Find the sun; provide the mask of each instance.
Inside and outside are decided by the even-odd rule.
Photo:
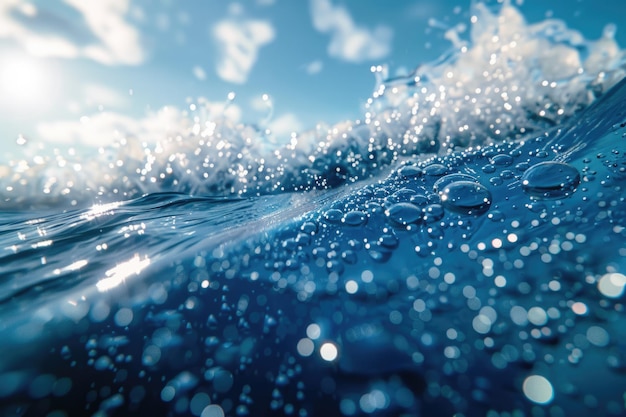
[[[46,100],[45,96],[49,89],[51,81],[47,75],[45,64],[38,60],[23,58],[7,58],[0,68],[0,99],[6,105],[13,106],[34,105]]]

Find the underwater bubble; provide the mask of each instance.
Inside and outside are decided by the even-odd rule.
[[[491,330],[492,322],[487,316],[483,314],[479,314],[478,316],[475,316],[472,322],[472,326],[475,331],[480,334],[487,334]]]
[[[309,338],[314,340],[318,339],[321,335],[321,329],[319,325],[315,323],[311,323],[313,324],[308,325],[306,329],[306,333]]]
[[[490,191],[485,187],[479,183],[468,181],[458,181],[446,186],[441,193],[441,199],[444,207],[453,211],[468,214],[481,214],[487,211],[491,205],[492,197]]]
[[[573,193],[580,182],[580,175],[576,168],[564,163],[552,161],[547,161],[536,164],[526,170],[521,178],[523,190],[532,197],[538,198],[557,199],[566,197]]]
[[[24,385],[28,377],[28,373],[14,371],[0,374],[0,398],[6,397],[13,394],[15,392],[23,385]]]
[[[542,326],[546,324],[548,320],[548,316],[546,311],[540,307],[536,306],[530,308],[527,315],[528,321],[537,326]]]
[[[356,281],[352,280],[348,280],[345,284],[345,289],[347,293],[351,294],[355,294],[358,290],[358,284]]]
[[[422,214],[420,209],[414,205],[410,203],[398,203],[393,205],[386,210],[385,213],[391,220],[398,224],[405,225],[417,222],[421,218]]]
[[[161,391],[161,398],[164,402],[168,402],[172,401],[176,394],[176,390],[173,386],[169,385],[166,385]]]
[[[133,319],[133,313],[131,309],[127,308],[120,308],[116,314],[114,320],[116,324],[120,327],[125,327],[129,325],[132,321]]]
[[[216,392],[223,393],[228,392],[231,388],[234,382],[234,378],[232,374],[227,370],[221,369],[216,372],[213,379],[213,386]]]
[[[37,376],[31,381],[29,389],[29,393],[32,398],[36,399],[45,397],[51,393],[56,379],[54,375],[48,374],[43,374]]]
[[[447,185],[455,182],[462,181],[478,182],[477,179],[469,175],[460,173],[453,173],[455,174],[450,174],[443,177],[437,180],[433,186],[434,192],[438,193],[443,191]]]
[[[542,376],[538,375],[531,375],[524,380],[523,385],[523,391],[528,399],[538,404],[547,404],[551,402],[554,396],[554,390],[549,380]]]
[[[600,347],[604,347],[608,345],[610,341],[610,337],[608,332],[603,328],[599,326],[590,326],[586,332],[586,336],[589,342],[596,346]]]
[[[304,357],[308,357],[309,356],[313,353],[314,349],[314,344],[312,340],[308,338],[301,338],[297,344],[296,348],[299,354]]]
[[[325,342],[320,348],[320,354],[322,358],[326,361],[331,362],[335,360],[337,358],[338,354],[338,350],[336,346],[336,345],[331,342]]]
[[[192,414],[196,416],[200,416],[202,412],[211,402],[209,395],[203,392],[197,392],[192,398],[189,404],[189,408]]]
[[[346,213],[343,219],[344,223],[351,226],[359,226],[365,224],[367,221],[367,214],[361,211],[354,210]]]
[[[224,417],[225,415],[224,411],[221,406],[213,404],[206,407],[205,407],[200,415],[200,417]]]
[[[602,276],[599,280],[597,286],[600,292],[605,296],[611,298],[619,298],[624,292],[626,285],[626,276],[620,273],[609,273]]]

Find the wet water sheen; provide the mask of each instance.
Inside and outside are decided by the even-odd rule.
[[[46,162],[0,167],[3,203],[0,224],[0,415],[15,416],[310,416],[625,416],[626,358],[626,198],[626,81],[619,82],[622,67],[609,59],[610,35],[601,44],[571,43],[579,37],[552,20],[529,26],[509,2],[493,13],[477,2],[470,41],[448,60],[426,66],[403,86],[376,94],[368,104],[368,117],[303,140],[261,156],[254,147],[238,147],[242,127],[219,126],[230,151],[212,155],[214,135],[200,136],[184,160],[169,157],[184,154],[184,143],[165,143],[161,161],[146,143],[137,160],[129,155],[122,170],[70,179],[72,186],[50,182]],[[535,83],[536,74],[545,75],[538,61],[555,64],[542,53],[546,45],[560,44],[583,71],[567,72],[569,60],[561,63],[567,79]],[[483,76],[466,79],[463,70],[478,68]],[[149,171],[142,157],[155,162]]]

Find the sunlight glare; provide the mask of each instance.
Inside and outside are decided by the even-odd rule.
[[[100,280],[96,283],[97,289],[101,292],[105,292],[118,286],[125,281],[125,279],[134,274],[139,275],[141,271],[149,265],[150,265],[150,260],[147,256],[142,260],[137,253],[131,259],[116,266],[105,273],[107,277]]]
[[[2,97],[10,104],[36,104],[43,99],[51,80],[47,79],[45,67],[43,67],[39,61],[24,59],[16,59],[5,57],[4,63],[0,69],[0,92]]]

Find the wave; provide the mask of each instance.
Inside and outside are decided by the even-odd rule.
[[[429,158],[413,158],[371,181],[319,192],[287,193],[257,197],[195,197],[178,193],[155,193],[136,199],[73,210],[5,213],[0,224],[0,244],[8,249],[0,259],[0,334],[0,409],[13,414],[29,403],[31,415],[52,410],[168,415],[172,412],[217,415],[355,415],[448,415],[531,414],[544,405],[560,415],[619,415],[624,383],[623,299],[626,288],[625,266],[626,212],[623,195],[626,80],[620,83],[579,115],[548,134]]]
[[[175,130],[157,138],[129,136],[108,147],[84,151],[69,149],[49,149],[43,144],[28,145],[22,158],[0,165],[0,199],[5,208],[31,206],[69,206],[97,202],[103,203],[138,197],[146,193],[171,192],[213,196],[249,196],[332,187],[369,178],[391,164],[408,156],[447,153],[519,138],[558,125],[587,107],[625,76],[625,53],[614,40],[614,26],[607,26],[600,40],[588,40],[560,20],[550,19],[534,24],[527,24],[520,12],[508,1],[493,9],[481,3],[473,4],[468,34],[457,28],[448,30],[445,35],[453,44],[452,49],[437,61],[418,66],[409,76],[385,80],[385,67],[375,68],[379,79],[362,119],[344,122],[331,126],[323,124],[295,135],[284,146],[254,125],[234,123],[224,116],[207,116],[208,109],[199,107],[194,119],[180,115]]]

